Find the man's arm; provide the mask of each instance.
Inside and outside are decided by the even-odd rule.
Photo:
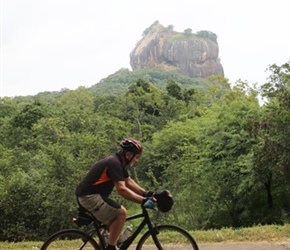
[[[143,196],[140,194],[134,191],[134,190],[127,186],[127,180],[125,181],[118,181],[114,182],[116,189],[117,193],[124,198],[124,199],[129,200],[136,203],[142,204],[143,200]],[[133,181],[140,189],[139,188],[140,193],[142,193],[141,190],[141,188]],[[131,181],[130,182],[131,184]]]
[[[126,187],[133,191],[134,192],[142,196],[145,194],[145,189],[144,189],[137,184],[131,177],[128,177],[125,181]]]

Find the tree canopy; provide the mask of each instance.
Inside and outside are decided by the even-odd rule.
[[[211,77],[202,83],[169,73],[152,69],[142,76],[141,71],[133,72],[122,70],[104,80],[91,88],[80,87],[75,90],[64,90],[60,92],[44,93],[29,97],[1,98],[0,107],[0,240],[7,241],[40,240],[60,229],[70,227],[71,218],[76,212],[75,188],[94,162],[118,150],[118,142],[125,137],[133,137],[141,141],[144,147],[144,152],[138,163],[131,171],[131,175],[146,188],[152,190],[169,189],[174,196],[175,204],[172,210],[162,220],[180,224],[189,229],[207,229],[250,226],[258,224],[286,224],[290,218],[290,141],[290,62],[279,66],[273,65],[268,68],[271,73],[269,81],[258,88],[250,86],[247,82],[239,82],[233,86],[224,78],[220,76]],[[135,208],[129,203],[125,203],[129,210]],[[262,96],[265,103],[259,104]]]

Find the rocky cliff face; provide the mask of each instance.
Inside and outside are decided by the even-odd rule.
[[[198,77],[205,78],[209,76],[219,74],[224,76],[223,68],[218,57],[219,50],[217,42],[210,37],[204,36],[199,36],[190,33],[179,33],[174,31],[170,27],[164,28],[157,20],[148,30],[147,34],[139,41],[134,49],[130,54],[130,63],[133,70],[151,67],[159,67],[170,72],[174,70],[185,75],[192,77]]]

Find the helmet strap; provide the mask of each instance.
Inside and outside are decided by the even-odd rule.
[[[133,153],[133,154],[128,163],[130,163],[133,159],[135,157],[136,153]]]
[[[126,167],[124,168],[129,169],[129,164],[133,159],[135,156],[137,154],[129,151],[124,151],[124,158],[126,163]],[[126,153],[128,152],[133,153],[133,154],[129,160],[127,160]]]

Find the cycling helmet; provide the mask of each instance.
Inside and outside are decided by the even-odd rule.
[[[126,151],[132,152],[136,154],[142,154],[142,150],[143,150],[142,146],[139,141],[136,140],[131,138],[127,138],[123,140],[120,143],[121,148]]]

